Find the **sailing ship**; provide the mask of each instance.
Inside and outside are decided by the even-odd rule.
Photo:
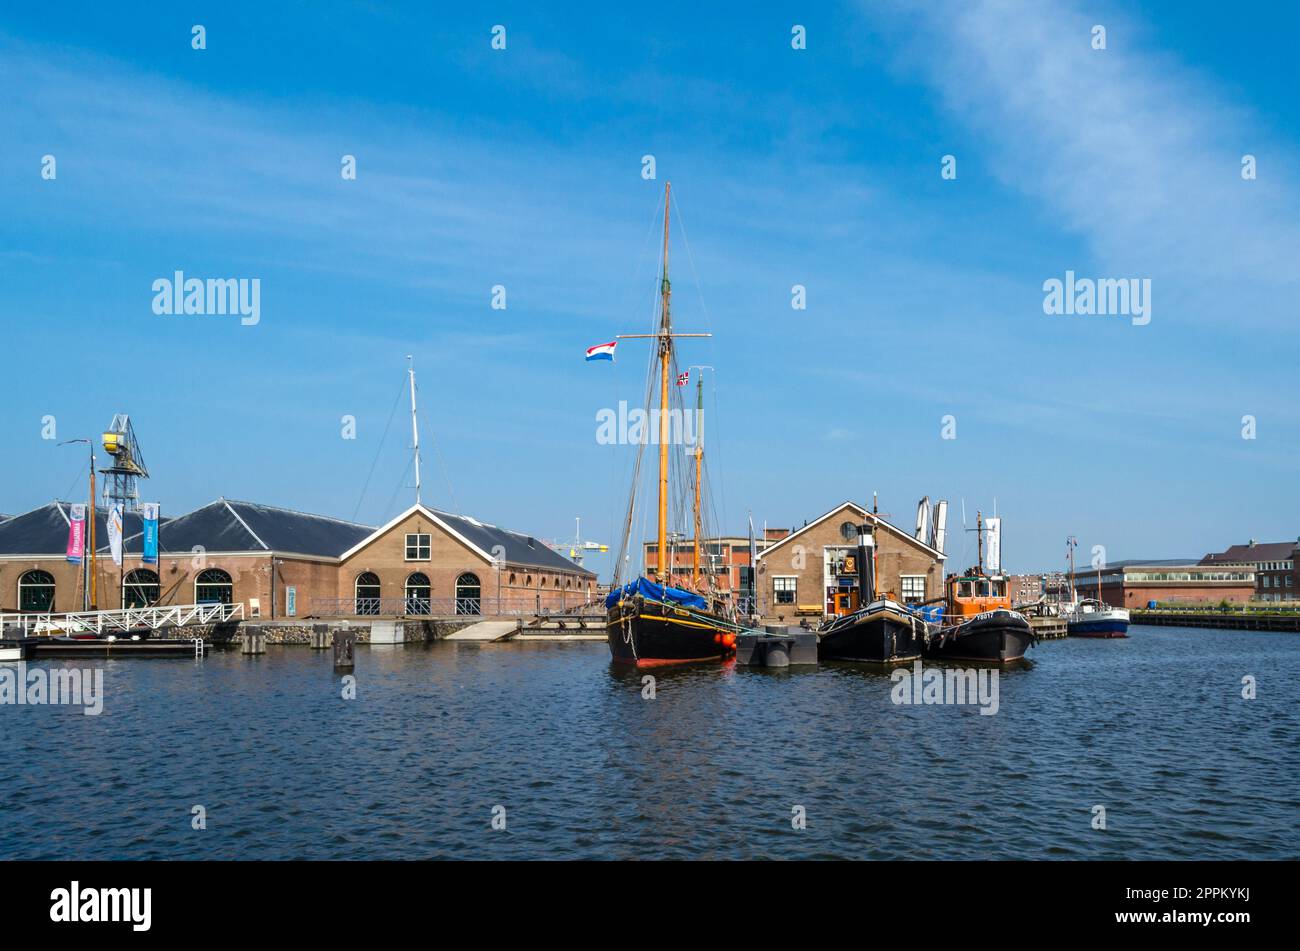
[[[1006,577],[997,565],[985,572],[983,549],[984,527],[982,517],[977,511],[978,564],[963,574],[950,575],[947,580],[945,621],[943,626],[929,638],[926,644],[926,655],[936,659],[999,663],[1019,661],[1038,638],[1026,617],[1012,609]]]
[[[1069,636],[1097,638],[1126,638],[1131,615],[1127,609],[1111,607],[1101,599],[1101,571],[1098,567],[1097,597],[1080,599],[1075,586],[1075,575],[1073,555],[1074,541],[1072,536],[1068,543],[1071,595],[1071,602],[1061,614],[1066,621]]]
[[[734,659],[737,636],[742,630],[731,613],[701,582],[700,562],[702,461],[703,457],[702,422],[695,435],[694,540],[690,589],[673,586],[668,527],[670,414],[669,399],[674,378],[674,339],[685,337],[706,337],[710,334],[674,333],[671,320],[671,286],[669,278],[669,242],[671,183],[665,184],[662,265],[658,321],[655,333],[619,335],[619,339],[651,339],[656,342],[650,372],[658,377],[658,489],[656,571],[659,581],[642,576],[626,584],[618,583],[631,532],[636,496],[636,484],[644,442],[640,442],[613,589],[606,599],[608,644],[614,661],[644,666]],[[702,418],[702,384],[698,381],[698,412]]]
[[[930,631],[929,625],[916,613],[906,606],[887,597],[877,598],[876,592],[875,549],[872,524],[859,525],[856,559],[859,607],[851,613],[829,620],[818,630],[818,657],[824,660],[842,660],[881,664],[905,663],[919,658]]]

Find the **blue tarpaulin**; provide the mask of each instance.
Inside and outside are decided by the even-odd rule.
[[[658,584],[642,577],[610,592],[605,601],[606,607],[610,608],[622,599],[640,594],[645,597],[654,600],[707,611],[708,605],[706,599],[695,593]]]
[[[938,623],[943,619],[944,613],[944,605],[935,605],[933,606],[909,606],[909,610],[920,615],[924,621],[931,623]]]

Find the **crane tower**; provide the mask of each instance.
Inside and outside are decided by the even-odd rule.
[[[105,476],[103,494],[105,503],[121,502],[125,512],[138,511],[139,502],[138,479],[148,479],[149,472],[143,458],[139,443],[128,415],[120,413],[114,415],[109,427],[102,435],[102,445],[112,460],[112,465],[99,471]]]

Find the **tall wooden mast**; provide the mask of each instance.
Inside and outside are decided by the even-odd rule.
[[[90,583],[89,588],[90,610],[94,611],[98,610],[97,598],[96,541],[95,475],[93,445],[92,441],[90,458],[88,530],[88,566]]]
[[[660,366],[660,386],[658,443],[659,447],[657,549],[657,570],[660,583],[668,583],[671,579],[671,565],[665,562],[668,555],[668,501],[669,455],[668,445],[670,436],[669,415],[669,394],[672,383],[670,378],[673,347],[672,340],[676,337],[710,337],[710,333],[673,333],[671,327],[671,287],[669,279],[669,211],[671,204],[671,183],[666,183],[665,194],[663,245],[663,268],[661,284],[661,316],[659,329],[654,334],[619,334],[616,339],[652,338],[657,341]],[[631,530],[631,507],[630,505],[626,532]]]
[[[697,377],[697,413],[696,422],[697,428],[695,454],[694,521],[693,580],[696,591],[700,589],[700,550],[701,528],[701,486],[703,446],[703,410],[702,387],[702,369]]]
[[[661,583],[668,583],[671,578],[672,565],[665,565],[667,549],[667,520],[669,461],[668,450],[669,428],[669,393],[672,347],[670,306],[671,288],[669,277],[669,218],[671,190],[671,183],[667,182],[665,188],[664,226],[663,233],[663,270],[661,288],[661,323],[659,345],[661,372],[659,438],[658,508],[657,559]]]

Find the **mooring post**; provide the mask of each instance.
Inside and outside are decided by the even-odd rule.
[[[312,649],[317,649],[322,650],[330,647],[329,625],[325,624],[313,624],[310,644]]]
[[[333,663],[335,669],[352,669],[355,665],[354,657],[355,653],[356,632],[352,630],[335,630],[333,634]]]
[[[242,630],[241,653],[245,655],[259,655],[265,653],[265,635],[261,627],[245,625]]]

